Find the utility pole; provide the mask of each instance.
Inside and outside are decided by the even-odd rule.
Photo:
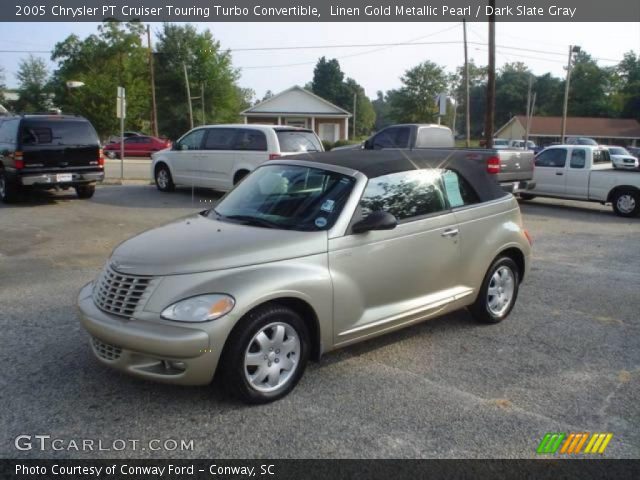
[[[356,134],[356,117],[357,97],[357,93],[354,93],[353,98],[353,115],[352,138],[354,138],[355,140]]]
[[[158,137],[157,107],[156,102],[155,81],[154,64],[153,53],[151,44],[150,29],[148,24],[146,30],[147,34],[148,46],[148,53],[150,73],[151,90],[152,98],[152,113],[151,120],[152,132],[153,136]]]
[[[192,100],[191,95],[188,75],[186,63],[184,62],[183,61],[183,66],[185,78],[187,97],[188,101],[189,113],[190,125],[190,129],[194,128],[193,112],[192,105]]]
[[[573,62],[573,53],[579,53],[581,49],[579,46],[569,45],[569,54],[567,67],[567,72],[566,76],[564,97],[563,110],[562,124],[561,131],[561,143],[564,144],[566,139],[566,125],[568,105],[569,88],[570,84],[571,74]]]
[[[525,149],[527,149],[527,144],[529,136],[530,125],[531,111],[531,105],[532,83],[533,78],[531,74],[529,77],[528,90],[527,98],[526,113],[526,120],[525,139],[524,137],[525,143]]]
[[[491,8],[491,14],[489,17],[489,50],[488,73],[486,100],[485,125],[484,124],[486,148],[493,148],[493,132],[495,120],[495,12],[495,0],[489,0],[489,5]]]
[[[202,116],[202,125],[205,125],[206,123],[205,116],[205,112],[204,87],[204,83],[201,83],[201,96]]]
[[[470,146],[470,106],[469,99],[470,101],[469,84],[469,70],[468,57],[467,36],[466,19],[463,19],[464,52],[465,78],[465,114],[466,136],[466,147],[469,148]],[[457,110],[457,104],[456,106],[456,112]]]

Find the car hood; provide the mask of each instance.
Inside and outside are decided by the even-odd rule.
[[[256,227],[214,220],[200,215],[195,215],[172,222],[163,226],[146,231],[120,244],[113,252],[110,263],[115,270],[127,274],[160,276],[220,270],[283,260],[327,252],[328,242],[327,231],[311,232],[304,232]]]

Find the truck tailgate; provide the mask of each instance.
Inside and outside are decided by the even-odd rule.
[[[500,183],[532,180],[534,171],[534,155],[532,151],[516,150],[498,150],[496,153],[500,161],[500,172],[497,176],[497,179]]]

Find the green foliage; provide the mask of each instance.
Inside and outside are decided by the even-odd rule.
[[[18,91],[19,97],[15,104],[15,109],[20,112],[40,112],[45,111],[51,107],[51,101],[49,95],[49,89],[47,85],[49,75],[45,61],[41,58],[31,55],[26,59],[20,61],[18,71],[16,75],[19,85]]]
[[[160,131],[172,139],[176,139],[190,128],[185,78],[183,64],[187,67],[192,97],[199,97],[204,86],[204,100],[205,120],[207,124],[239,121],[239,112],[250,106],[250,102],[253,92],[239,88],[236,84],[239,74],[233,67],[230,52],[222,50],[219,42],[214,39],[210,31],[198,32],[193,25],[176,25],[165,23],[158,35],[157,52],[155,56],[158,111],[158,120]],[[202,99],[193,100],[194,125],[199,125],[202,121]]]
[[[434,99],[440,93],[448,90],[448,79],[443,69],[431,61],[426,61],[406,71],[401,80],[403,85],[400,89],[387,92],[387,100],[390,105],[390,117],[394,123],[430,123],[436,121],[438,110]]]
[[[333,103],[346,111],[353,113],[354,95],[356,102],[356,136],[367,135],[375,128],[376,114],[371,101],[366,95],[364,90],[353,78],[345,78],[337,59],[328,60],[321,56],[314,69],[314,75],[310,90],[315,94]]]
[[[614,115],[608,95],[611,79],[610,73],[605,69],[600,68],[587,52],[580,52],[577,56],[571,76],[568,112],[568,116],[599,117],[605,117]]]
[[[496,103],[495,123],[497,127],[503,125],[512,117],[526,112],[526,106],[529,82],[533,80],[533,75],[524,64],[520,62],[508,63],[501,68],[496,77],[496,99],[500,99]]]
[[[631,51],[625,54],[623,60],[619,63],[614,72],[615,85],[617,86],[616,95],[621,113],[622,117],[634,118],[640,121],[640,57]]]
[[[377,131],[391,124],[389,104],[383,92],[379,90],[376,94],[376,99],[372,101],[372,105],[376,114],[375,129]]]
[[[58,62],[58,68],[54,73],[50,84],[55,94],[56,104],[65,111],[81,114],[90,120],[102,138],[119,132],[120,120],[116,118],[116,94],[118,85],[125,87],[127,103],[125,129],[130,130],[142,130],[149,124],[151,100],[147,49],[143,47],[142,38],[145,30],[143,25],[138,22],[123,23],[115,21],[107,21],[98,27],[98,33],[81,40],[77,35],[71,35],[55,46],[51,59]],[[66,87],[66,81],[82,81],[84,86],[72,89]]]
[[[3,105],[6,101],[4,94],[5,89],[6,91],[5,76],[4,70],[1,66],[0,69],[0,104],[2,104]]]

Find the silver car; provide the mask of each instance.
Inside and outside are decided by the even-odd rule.
[[[270,161],[260,166],[211,209],[141,234],[119,245],[96,280],[82,288],[78,300],[82,325],[90,333],[92,350],[102,363],[138,377],[183,385],[209,384],[217,371],[227,388],[249,403],[275,401],[292,390],[302,376],[309,358],[318,359],[323,353],[466,307],[481,322],[497,323],[507,317],[515,304],[519,287],[529,268],[531,247],[515,198],[501,189],[481,163],[461,160],[436,162],[417,151],[349,151],[308,155],[299,159]]]

